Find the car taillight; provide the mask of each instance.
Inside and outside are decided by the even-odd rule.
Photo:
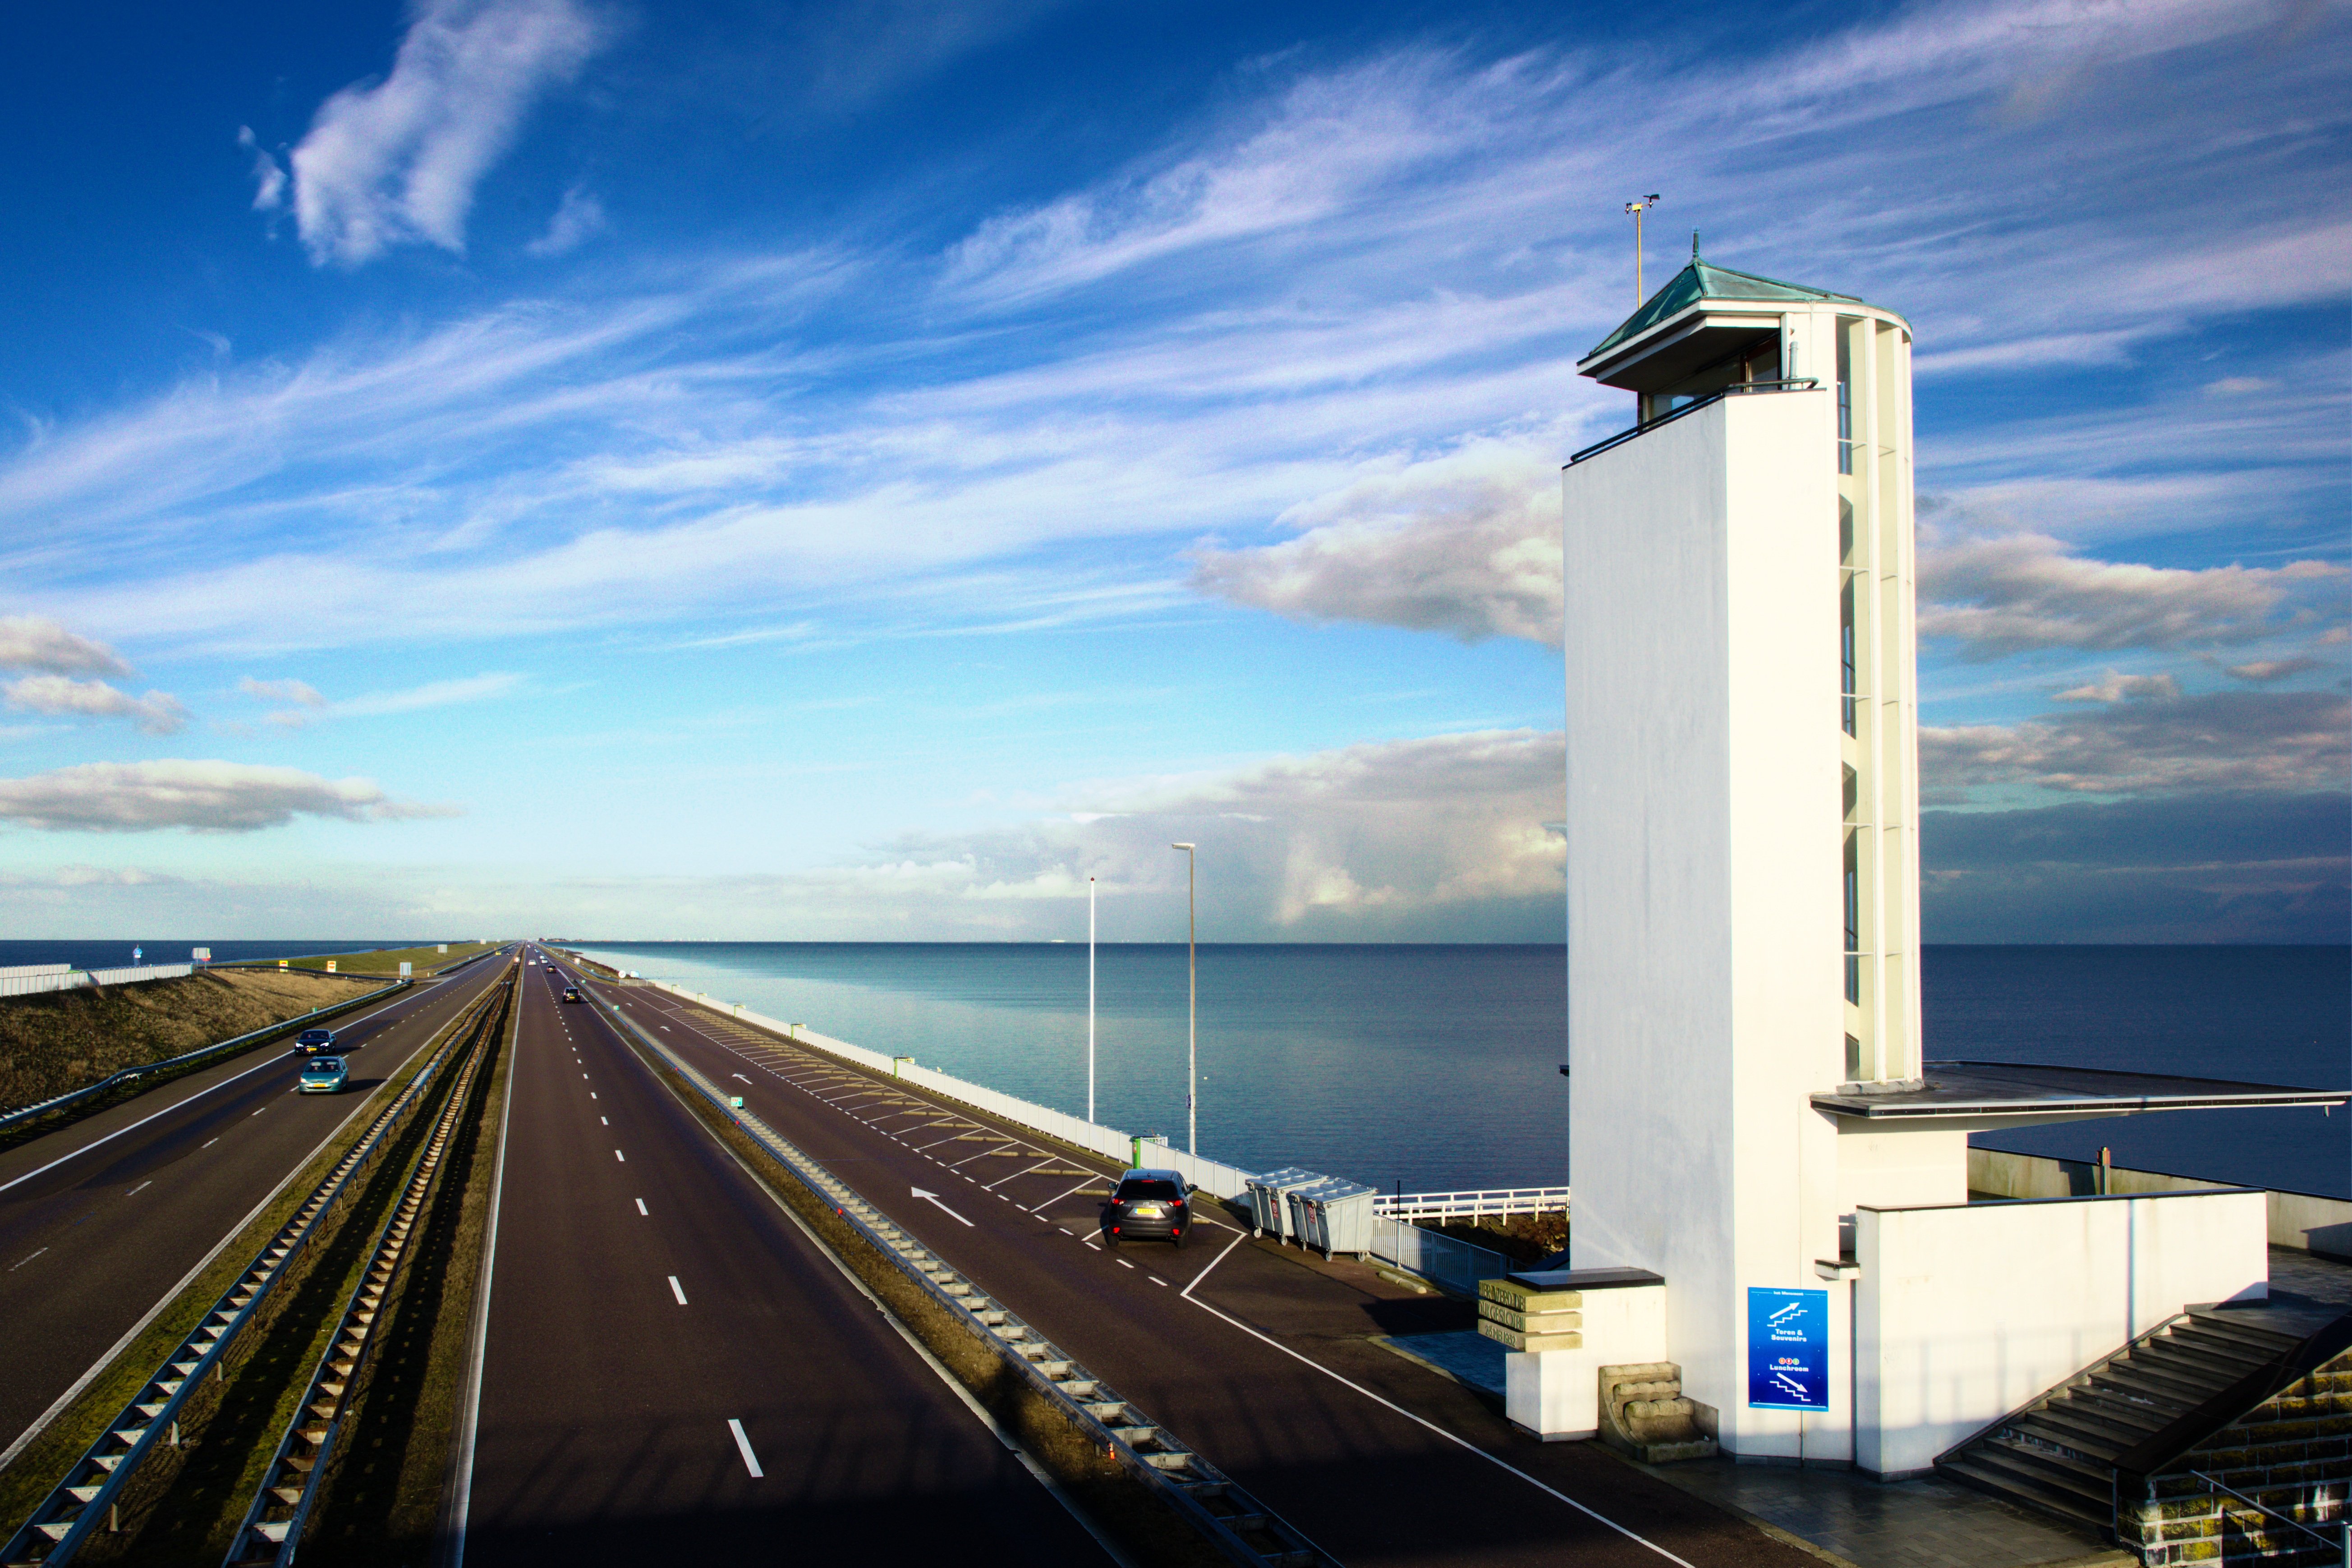
[[[1110,1228],[1112,1233],[1115,1235],[1118,1233],[1120,1228],[1118,1225],[1114,1224]]]

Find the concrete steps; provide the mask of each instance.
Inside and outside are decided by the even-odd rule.
[[[2189,1312],[2126,1346],[1937,1460],[1938,1473],[2025,1506],[2105,1531],[2115,1527],[2114,1486],[2119,1457],[2174,1426],[2261,1367],[2295,1349],[2304,1336],[2248,1321],[2250,1314],[2192,1307]]]

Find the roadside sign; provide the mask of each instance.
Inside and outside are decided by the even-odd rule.
[[[337,973],[337,960],[331,959],[326,962],[325,968],[325,973]]]
[[[1750,1287],[1748,1292],[1748,1404],[1751,1407],[1806,1410],[1828,1409],[1828,1292],[1821,1289]]]
[[[408,961],[402,961],[399,965],[399,978],[410,978],[412,974],[412,963]]]
[[[282,970],[289,968],[289,961],[286,959],[282,958],[277,961],[277,966]]]
[[[211,960],[211,950],[207,947],[196,947],[192,949],[192,961],[198,963],[208,963]]]

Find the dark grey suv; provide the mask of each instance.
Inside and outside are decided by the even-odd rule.
[[[1192,1190],[1181,1173],[1171,1169],[1137,1168],[1124,1172],[1103,1212],[1102,1226],[1106,1241],[1114,1247],[1124,1239],[1168,1240],[1180,1248],[1192,1223],[1189,1199]]]

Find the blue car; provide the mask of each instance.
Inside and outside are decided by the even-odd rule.
[[[346,1061],[339,1057],[321,1056],[311,1058],[303,1065],[298,1083],[298,1093],[340,1093],[346,1086],[348,1074]]]
[[[317,1055],[333,1051],[337,1043],[335,1031],[324,1028],[312,1028],[301,1031],[297,1040],[297,1047],[307,1055]]]

